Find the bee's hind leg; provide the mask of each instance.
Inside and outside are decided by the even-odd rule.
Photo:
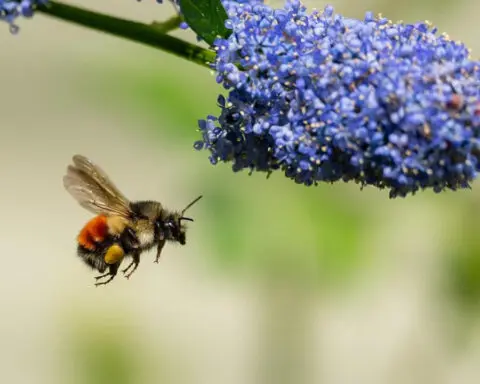
[[[106,274],[100,275],[95,277],[95,280],[99,280],[103,278],[109,277],[107,280],[100,282],[95,283],[95,286],[105,285],[111,282],[115,277],[117,273],[119,264],[111,264],[113,265],[109,265],[109,272],[105,273]]]
[[[132,262],[124,269],[122,271],[127,279],[131,278],[130,277],[138,267],[140,260],[140,252],[136,251],[132,253]],[[131,268],[131,270],[127,275],[127,271],[130,270]]]
[[[102,275],[95,276],[95,279],[98,280],[102,278],[106,277],[110,275],[110,272],[108,272]]]

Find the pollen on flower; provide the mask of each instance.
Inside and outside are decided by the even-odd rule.
[[[203,144],[195,148],[210,150],[212,163],[231,162],[234,171],[245,169],[270,173],[278,169],[297,183],[314,186],[319,182],[349,181],[389,189],[391,197],[404,196],[428,188],[437,192],[469,187],[480,169],[480,63],[469,59],[469,51],[463,44],[451,41],[446,35],[439,35],[429,21],[411,24],[394,23],[380,15],[376,17],[367,12],[363,21],[336,15],[330,5],[324,11],[309,13],[299,0],[286,0],[284,8],[274,9],[260,1],[231,5],[228,22],[232,32],[228,39],[218,39],[215,44],[218,53],[213,67],[218,81],[229,94],[219,105],[218,117],[209,116],[199,123]]]

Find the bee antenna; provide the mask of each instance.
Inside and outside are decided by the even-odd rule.
[[[193,222],[194,220],[192,218],[186,217],[180,217],[179,221],[180,219],[180,221],[183,220],[189,221]]]
[[[183,209],[181,213],[182,215],[183,217],[183,215],[186,211],[188,209],[197,202],[204,196],[201,195],[198,197],[190,203]],[[182,217],[182,219],[188,220],[188,218]],[[190,221],[194,221],[192,220],[190,219]]]

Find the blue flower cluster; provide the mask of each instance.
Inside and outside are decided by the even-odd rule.
[[[238,4],[229,10],[228,27],[233,31],[228,39],[218,39],[214,45],[218,55],[213,65],[218,80],[228,92],[228,97],[218,96],[219,117],[209,116],[198,123],[204,139],[194,144],[196,150],[206,149],[211,152],[210,163],[232,162],[234,172],[245,169],[268,172],[280,170],[297,183],[311,185],[320,182],[352,181],[364,186],[368,185],[388,189],[391,197],[403,197],[429,187],[437,192],[447,189],[467,188],[480,169],[480,62],[471,60],[466,46],[437,33],[429,23],[397,24],[368,12],[363,20],[346,18],[334,13],[329,5],[321,12],[308,13],[299,0],[287,0],[283,9],[274,9],[264,4]]]
[[[18,33],[19,27],[15,23],[16,19],[22,16],[28,18],[33,17],[35,6],[47,4],[48,0],[23,0],[19,1],[11,0],[0,0],[0,20],[9,23],[11,33]]]

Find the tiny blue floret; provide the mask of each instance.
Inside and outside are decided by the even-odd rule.
[[[14,34],[18,32],[19,28],[15,23],[16,19],[20,17],[30,18],[33,17],[35,8],[40,5],[44,5],[48,3],[48,0],[23,0],[19,1],[11,0],[0,0],[0,21],[3,21],[9,24],[10,32]]]
[[[203,140],[194,143],[197,150],[210,150],[210,163],[231,162],[234,171],[244,170],[270,172],[279,170],[297,183],[311,185],[321,182],[352,181],[362,185],[388,189],[391,197],[405,196],[423,189],[431,189],[437,192],[469,187],[480,169],[480,62],[472,60],[466,46],[438,33],[428,22],[412,24],[397,24],[368,12],[363,20],[350,19],[334,13],[333,7],[328,6],[321,12],[308,13],[299,0],[287,0],[283,9],[274,9],[264,4],[237,4],[229,8],[227,26],[233,33],[226,39],[217,39],[215,46],[217,56],[213,66],[217,80],[228,92],[228,97],[218,96],[219,115],[198,121]]]

